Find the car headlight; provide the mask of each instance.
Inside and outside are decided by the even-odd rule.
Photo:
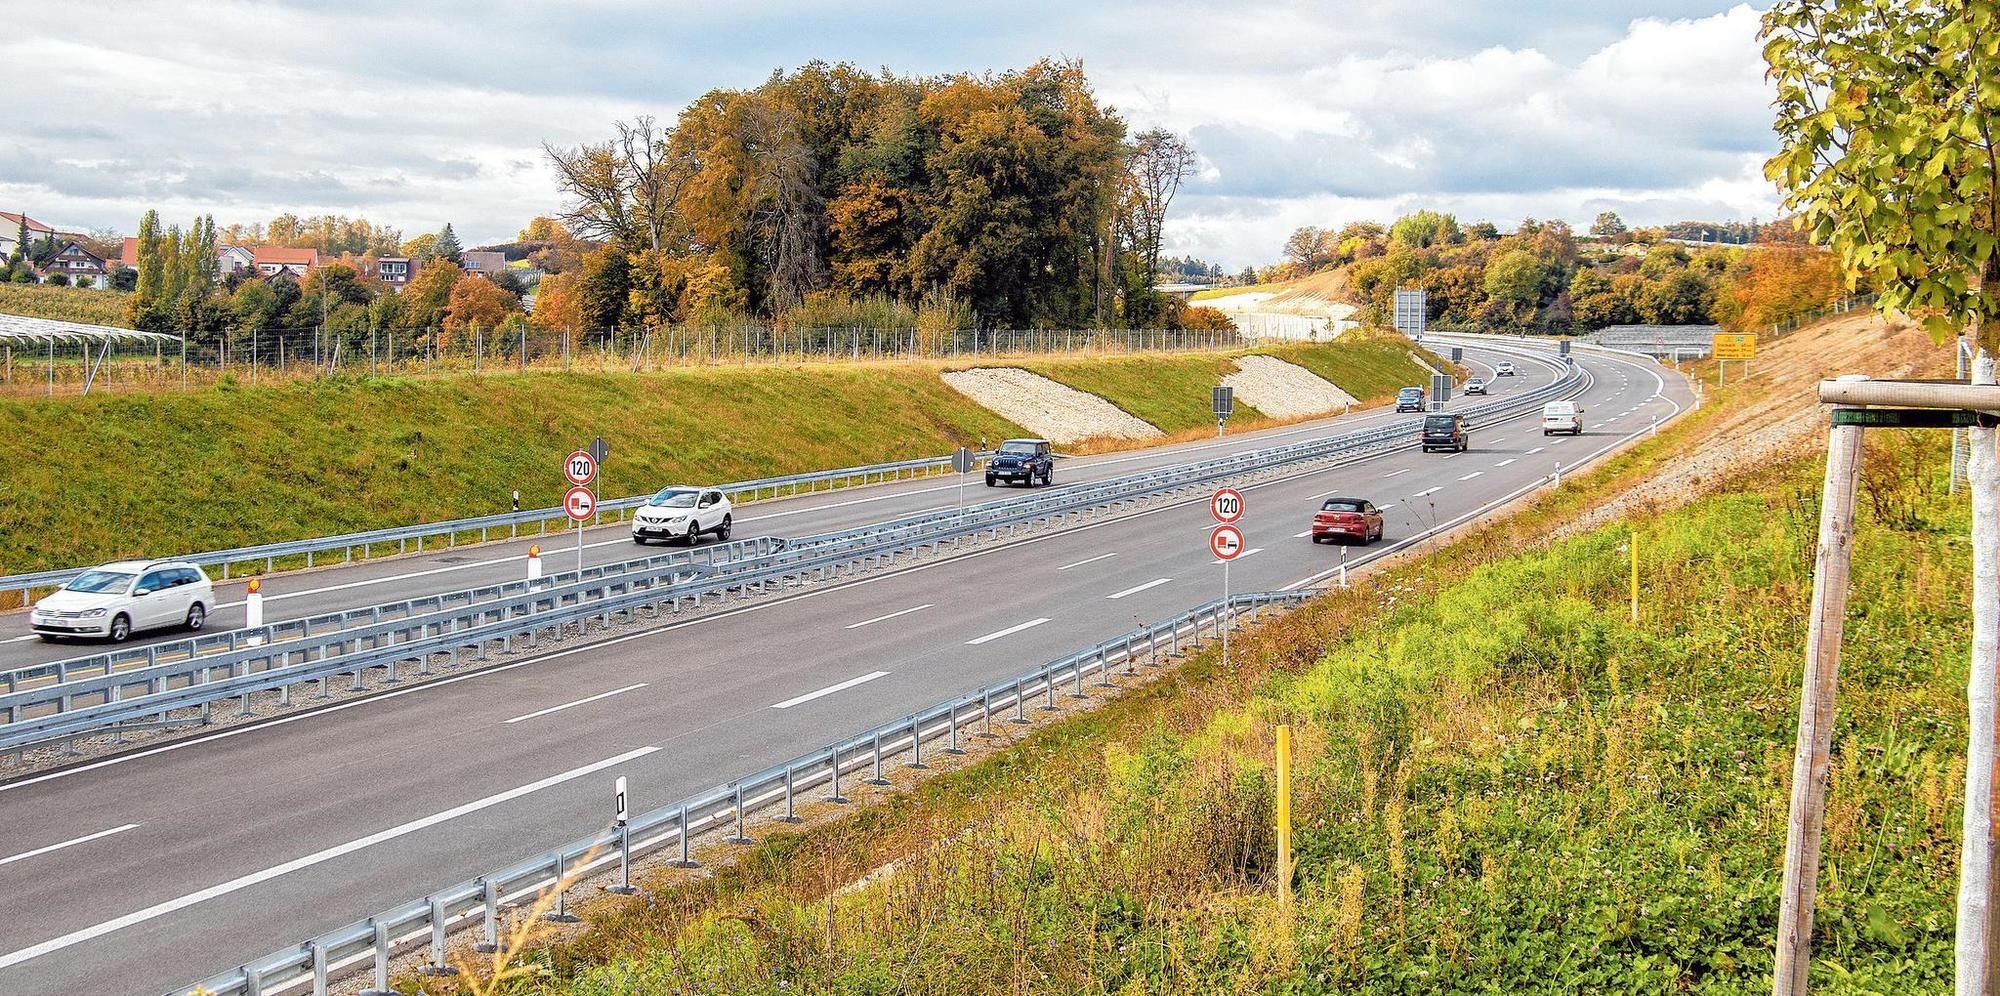
[[[107,612],[106,608],[99,607],[88,610],[82,613],[83,617],[90,618],[95,618],[104,616]]]

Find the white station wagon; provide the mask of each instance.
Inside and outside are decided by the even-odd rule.
[[[197,564],[180,561],[122,561],[87,570],[59,590],[38,602],[31,613],[31,630],[46,641],[64,637],[97,637],[121,643],[137,631],[177,626],[199,631],[216,599],[211,581]]]

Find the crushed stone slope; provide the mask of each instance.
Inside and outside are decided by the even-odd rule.
[[[1332,383],[1301,367],[1270,356],[1248,355],[1236,358],[1238,372],[1225,377],[1221,383],[1232,388],[1241,400],[1274,418],[1286,419],[1320,415],[1339,410],[1356,403],[1356,399]]]
[[[1127,413],[1106,400],[1019,368],[977,368],[942,373],[943,380],[951,387],[997,414],[1059,444],[1098,438],[1146,439],[1164,436],[1160,429]]]

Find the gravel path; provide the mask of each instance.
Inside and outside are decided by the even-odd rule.
[[[1330,382],[1301,367],[1270,356],[1251,355],[1239,357],[1235,362],[1240,371],[1224,378],[1221,383],[1231,387],[1245,403],[1274,418],[1286,419],[1318,415],[1340,410],[1356,403],[1355,399]]]
[[[1014,368],[978,368],[946,372],[941,375],[948,385],[984,407],[1059,445],[1099,437],[1142,439],[1164,436],[1159,429],[1133,416],[1100,397],[1077,390],[1025,370]]]

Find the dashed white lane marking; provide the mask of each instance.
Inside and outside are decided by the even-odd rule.
[[[217,898],[397,838],[579,778],[659,751],[661,747],[647,746],[571,770],[337,845],[212,886],[0,956],[0,970]]]
[[[778,709],[785,709],[854,687],[887,675],[886,671],[876,671],[774,704],[771,708]]]
[[[1121,599],[1127,596],[1139,593],[1164,584],[1172,582],[1172,578],[1159,578],[1106,596],[1107,599]]]
[[[1293,538],[1304,538],[1311,535],[1312,530],[1308,529],[1308,530],[1293,534]]]
[[[1384,475],[1382,479],[1389,479],[1411,471],[1413,468],[1403,468]]]
[[[1394,502],[1377,506],[1377,511],[1385,511],[1392,508],[1397,507],[1398,503],[1392,503]]]
[[[926,603],[926,604],[904,609],[851,624],[843,627],[850,630],[863,627],[933,607],[935,603]]]
[[[1509,458],[1495,464],[1495,467],[1504,467],[1516,462],[1518,458]]]
[[[106,837],[133,829],[141,824],[130,823],[124,825],[88,834],[58,843],[45,846],[0,859],[0,866],[23,860]]]
[[[1458,479],[1460,482],[1467,481],[1482,475],[1484,471],[1475,471],[1463,476]]]
[[[512,718],[504,721],[504,726],[566,710],[575,707],[648,686],[648,683],[641,682],[581,699]]]
[[[1542,452],[1547,446],[1539,446],[1527,451],[1528,456]]]
[[[1060,566],[1055,570],[1062,571],[1100,561],[1117,555],[1115,551]]]
[[[967,645],[979,645],[1011,635],[1040,625],[1050,621],[1050,617],[1040,617],[1033,620],[966,641]]]
[[[1266,548],[1257,547],[1259,548],[1250,548],[1243,551],[1234,559],[1240,560],[1261,552]],[[1224,564],[1226,562],[1220,559],[1216,559],[1212,563],[1218,565]]]
[[[1442,486],[1434,487],[1418,492],[1411,497],[1415,498],[1422,498],[1441,491]]]

